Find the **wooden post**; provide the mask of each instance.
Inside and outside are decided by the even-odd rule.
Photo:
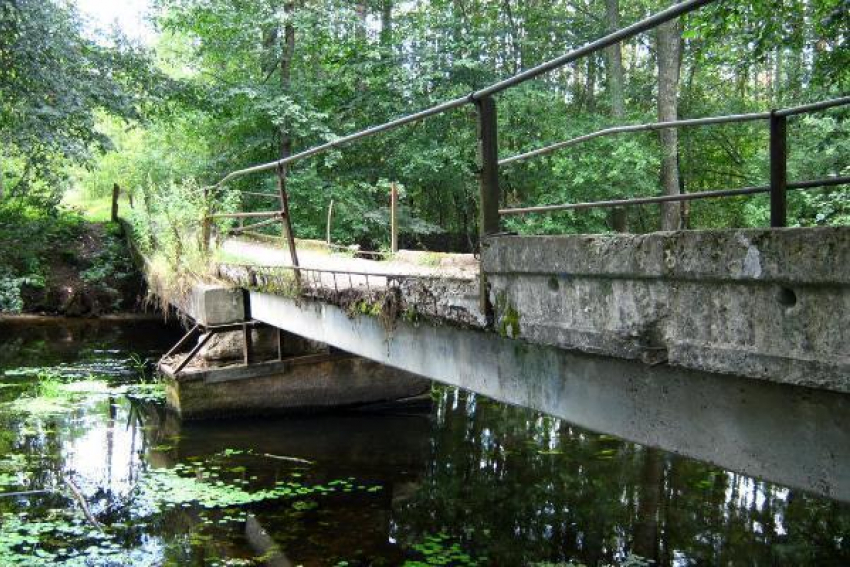
[[[209,198],[209,191],[206,187],[203,189],[204,203],[204,217],[202,222],[201,245],[201,251],[205,253],[209,251],[209,242],[211,234],[211,224]]]
[[[770,124],[770,209],[771,227],[787,227],[787,204],[786,200],[787,178],[786,116],[777,116],[775,110],[771,112]]]
[[[276,328],[277,333],[277,350],[278,360],[281,361],[284,359],[284,336],[283,332],[280,328]]]
[[[331,200],[328,209],[327,219],[326,238],[327,245],[330,247],[331,243],[332,245],[331,238],[331,224],[333,208],[334,202],[332,198]]]
[[[391,222],[391,250],[392,254],[396,254],[398,251],[398,218],[397,214],[398,196],[397,186],[395,182],[391,182],[390,212]]]
[[[486,246],[486,237],[500,231],[499,201],[500,195],[498,173],[497,114],[495,100],[489,96],[476,101],[478,116],[478,145],[477,149],[480,203],[479,230],[480,248]],[[494,323],[494,310],[489,298],[489,287],[485,273],[482,266],[479,277],[479,307],[489,326]]]
[[[114,182],[113,186],[112,195],[111,222],[118,222],[118,201],[120,193],[120,188],[118,184]]]
[[[281,164],[278,168],[278,189],[281,208],[281,215],[282,231],[289,247],[291,260],[293,267],[298,268],[300,264],[298,260],[295,244],[295,239],[291,223],[288,196],[286,189],[286,166]],[[294,272],[297,284],[299,288],[301,283],[300,272],[297,268]]]

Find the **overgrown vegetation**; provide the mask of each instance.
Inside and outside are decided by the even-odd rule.
[[[140,282],[119,226],[114,224],[93,224],[85,222],[78,212],[58,208],[46,209],[25,199],[7,199],[0,202],[0,312],[40,311],[76,315],[96,314],[134,308],[139,290]]]

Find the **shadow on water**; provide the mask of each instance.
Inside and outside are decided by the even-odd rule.
[[[151,388],[137,388],[139,361],[168,349],[176,331],[151,322],[106,321],[53,323],[0,326],[0,564],[185,565],[540,565],[571,561],[592,565],[729,565],[850,565],[850,506],[839,501],[572,425],[569,421],[454,389],[435,388],[432,411],[416,415],[348,414],[182,423],[164,409]],[[727,452],[738,440],[770,442],[768,427],[775,427],[774,448],[753,456],[761,470],[789,469],[795,450],[802,460],[821,452],[835,452],[832,476],[847,474],[847,461],[832,446],[844,433],[828,431],[843,403],[808,391],[751,389],[743,382],[734,399],[707,400],[709,385],[698,385],[693,400],[669,385],[655,393],[677,410],[662,410],[648,400],[644,424],[631,424],[632,415],[608,416],[613,425],[678,436],[683,444],[693,435],[705,436],[697,445]],[[105,531],[101,535],[85,518],[62,478],[73,481]],[[658,385],[638,376],[633,395],[650,395]],[[576,391],[561,409],[574,411]],[[742,417],[751,406],[755,426]],[[584,400],[588,408],[598,408],[598,398]],[[44,376],[62,376],[58,387]],[[37,490],[47,491],[7,497],[2,495]]]

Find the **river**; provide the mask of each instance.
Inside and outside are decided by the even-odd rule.
[[[147,365],[170,347],[180,330],[152,320],[87,320],[29,319],[0,322],[0,565],[270,565],[279,566],[502,565],[507,566],[626,565],[631,566],[850,565],[850,505],[681,456],[576,427],[569,422],[451,388],[434,387],[432,408],[405,413],[358,413],[182,423],[163,408],[162,390]]]

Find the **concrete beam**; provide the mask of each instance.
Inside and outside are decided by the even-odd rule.
[[[475,330],[397,321],[393,329],[386,329],[377,318],[367,316],[351,317],[343,310],[329,304],[251,291],[252,313],[257,320],[394,367],[507,402],[541,411],[586,428],[711,462],[723,467],[850,502],[850,423],[844,418],[850,410],[850,396],[662,366],[654,368],[639,363],[568,352],[561,349],[526,343]]]
[[[648,362],[667,361],[672,365],[846,392],[850,392],[850,248],[850,227],[823,228],[665,232],[645,235],[622,235],[490,238],[482,244],[482,266],[487,274],[499,332],[530,342]]]

